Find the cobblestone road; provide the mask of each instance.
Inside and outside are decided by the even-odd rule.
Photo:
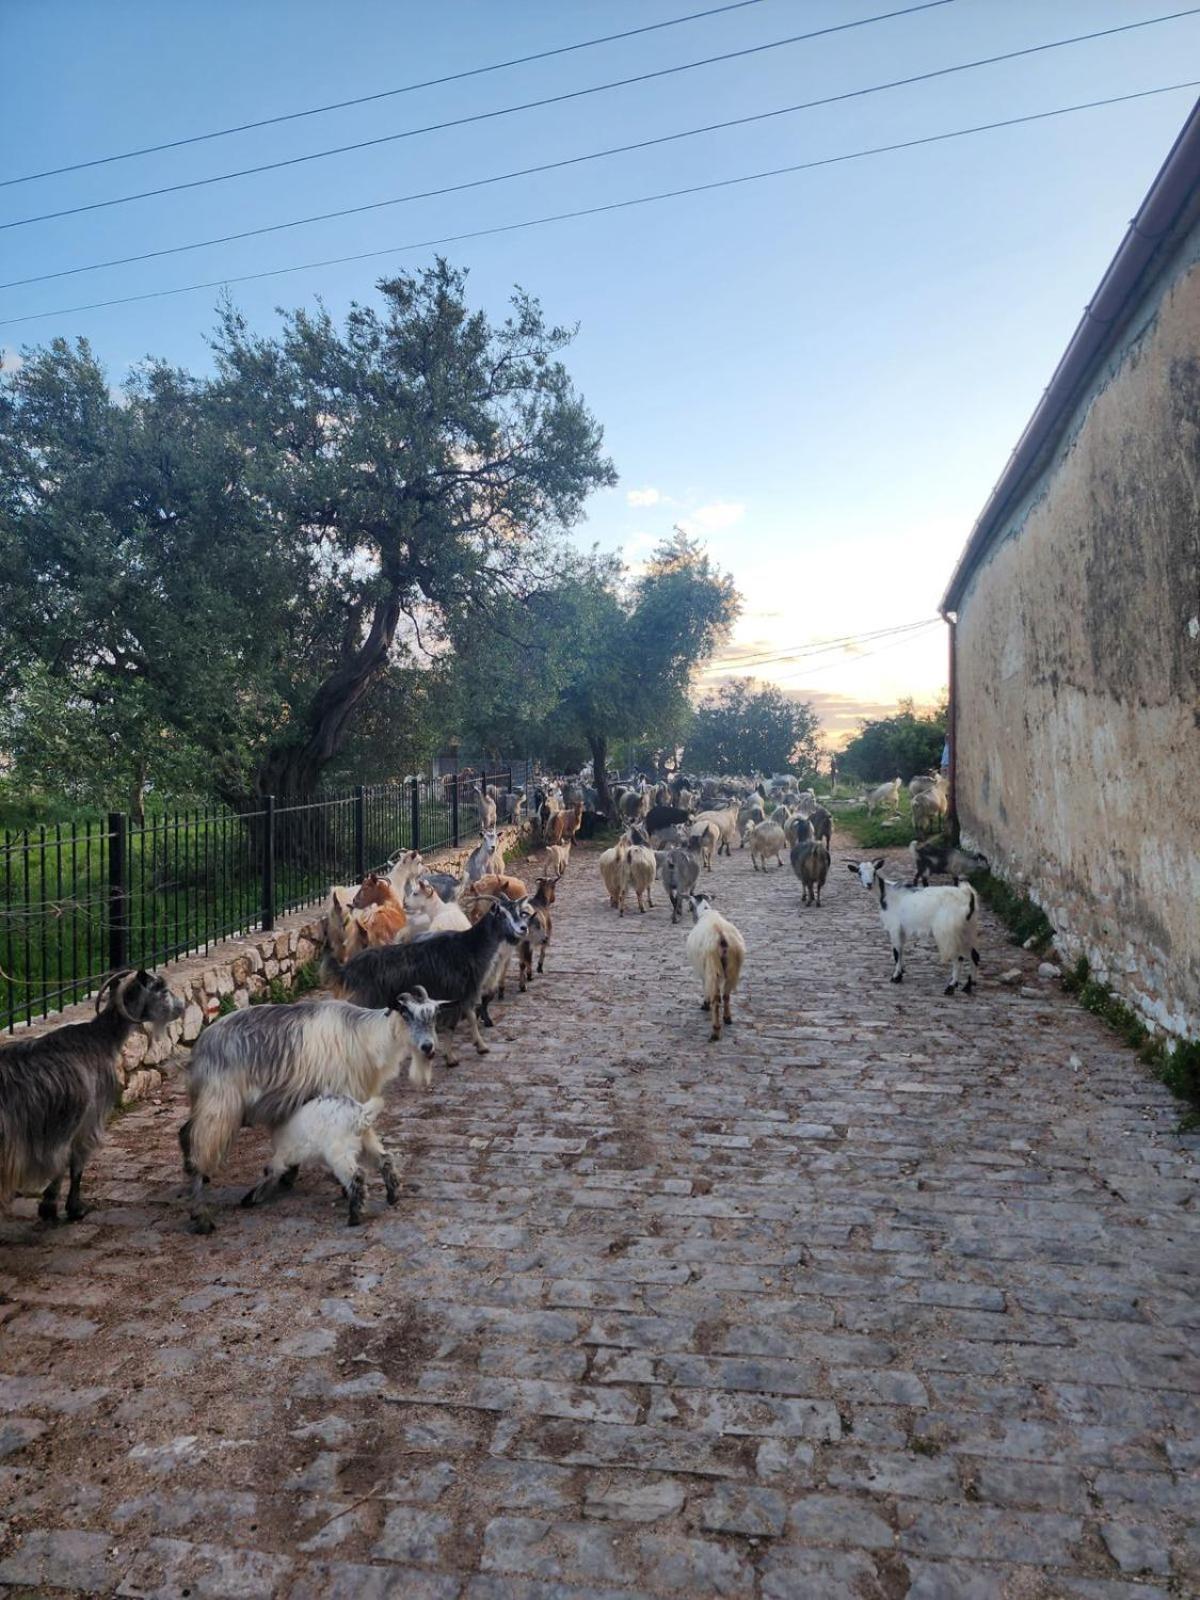
[[[1014,954],[985,918],[983,989],[973,998],[944,998],[932,959],[918,957],[898,990],[870,900],[846,872],[838,850],[824,908],[803,912],[791,872],[753,875],[747,853],[719,863],[713,882],[749,942],[747,975],[726,1040],[713,1047],[667,909],[618,919],[603,899],[592,853],[576,852],[544,980],[500,1008],[487,1062],[469,1053],[424,1096],[396,1089],[387,1127],[406,1156],[406,1191],[390,1212],[375,1185],[369,1226],[350,1231],[329,1180],[316,1173],[259,1213],[231,1209],[263,1159],[259,1136],[242,1134],[211,1240],[185,1233],[177,1166],[178,1090],[121,1118],[87,1180],[97,1211],[77,1227],[44,1231],[23,1201],[0,1228],[0,1583],[18,1592],[352,1600],[628,1600],[631,1595],[826,1600],[1150,1599],[1200,1594],[1199,1141],[1176,1137],[1177,1107],[1098,1023],[1031,975],[1026,993],[995,985]]]

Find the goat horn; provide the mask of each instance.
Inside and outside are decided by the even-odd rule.
[[[127,968],[113,972],[104,980],[95,997],[95,1010],[99,1015],[102,1000],[109,989],[118,982],[133,975],[135,969]]]

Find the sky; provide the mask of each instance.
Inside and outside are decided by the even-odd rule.
[[[943,625],[887,637],[881,630],[933,618],[953,563],[1088,300],[1197,94],[1187,90],[647,205],[440,246],[468,271],[471,299],[497,316],[517,283],[540,297],[551,320],[580,324],[567,364],[604,430],[621,483],[594,496],[575,538],[640,562],[675,523],[702,538],[745,597],[742,617],[706,682],[740,669],[815,704],[832,743],[908,694],[930,704],[947,681]],[[3,224],[604,84],[896,10],[914,0],[758,0],[751,5],[615,42],[360,106],[0,189],[0,283],[458,183],[825,97],[1184,9],[1178,0],[961,0],[633,85],[241,178],[10,228]],[[229,287],[254,328],[270,331],[280,308],[323,302],[339,318],[387,272],[426,264],[436,252],[421,241],[810,161],[1200,77],[1200,14],[531,177],[149,261],[0,290],[0,350],[85,334],[116,384],[147,355],[204,372],[219,287],[88,311],[65,308],[369,251],[390,253]],[[689,14],[715,0],[340,0],[0,0],[0,180],[379,91]],[[795,647],[867,634],[879,637],[811,656]]]

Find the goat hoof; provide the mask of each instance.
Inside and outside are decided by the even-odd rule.
[[[363,1226],[364,1220],[363,1214],[358,1211],[352,1211],[349,1215],[347,1225],[351,1227]]]
[[[215,1230],[215,1224],[210,1216],[203,1214],[193,1215],[190,1221],[190,1228],[193,1233],[202,1236],[211,1235]]]
[[[968,979],[963,986],[964,993],[973,993],[974,985],[973,979]]]
[[[37,1210],[38,1217],[41,1221],[55,1225],[59,1221],[57,1206],[54,1202],[39,1202]]]
[[[492,1048],[485,1043],[481,1042],[476,1045],[477,1051],[480,1055],[490,1053],[491,1049]]]
[[[893,974],[890,981],[895,984],[903,983],[903,973],[899,974]]]
[[[84,1204],[79,1204],[75,1206],[68,1205],[66,1212],[66,1219],[69,1223],[73,1223],[83,1220],[90,1212],[92,1208]]]
[[[293,1165],[287,1168],[280,1176],[278,1180],[279,1186],[286,1189],[290,1189],[294,1187],[299,1174],[299,1166]]]
[[[251,1189],[241,1199],[240,1204],[241,1208],[246,1209],[253,1208],[257,1202],[257,1193],[256,1189]]]
[[[948,995],[955,993],[958,987],[956,983],[952,982],[947,984],[943,992]]]
[[[398,1205],[399,1195],[399,1191],[398,1186],[394,1183],[386,1186],[386,1200],[388,1205],[392,1207]]]
[[[715,1031],[710,1034],[708,1042],[720,1042],[721,1034]]]

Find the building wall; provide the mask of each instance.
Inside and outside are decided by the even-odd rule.
[[[1180,1036],[1200,1036],[1200,228],[1180,249],[1083,401],[1047,468],[972,579],[958,610],[958,786],[962,833],[1046,910],[1068,959],[1086,953],[1094,970],[1151,1021]]]

